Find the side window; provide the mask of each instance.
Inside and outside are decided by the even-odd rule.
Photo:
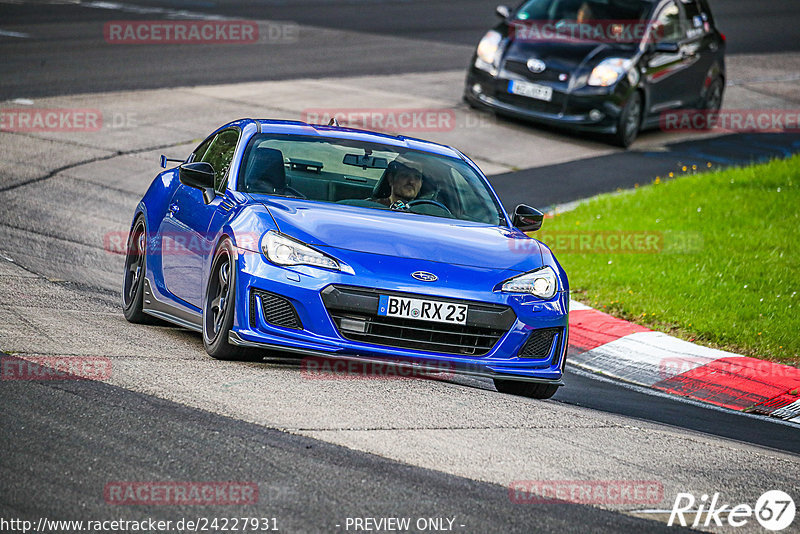
[[[214,138],[215,137],[211,137],[206,139],[203,143],[196,148],[192,154],[191,162],[196,162],[203,161],[203,157],[207,151],[210,145]]]
[[[238,130],[234,129],[229,129],[217,134],[204,154],[200,159],[195,159],[195,161],[202,161],[211,164],[214,169],[216,174],[215,181],[215,189],[218,191],[224,191],[227,181],[227,176],[239,136]]]
[[[657,42],[677,42],[683,40],[685,33],[685,24],[678,5],[674,2],[670,2],[658,15],[654,27],[655,35]]]
[[[684,3],[685,15],[687,26],[686,34],[689,39],[693,39],[706,33],[710,27],[707,22],[708,18],[702,10],[701,6],[697,2],[693,1],[692,2]]]

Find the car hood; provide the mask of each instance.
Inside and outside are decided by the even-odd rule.
[[[590,65],[594,66],[603,59],[609,57],[633,57],[635,50],[634,46],[594,42],[533,42],[521,40],[514,40],[509,45],[505,54],[505,59],[525,63],[531,58],[537,58],[543,60],[549,68],[555,69],[559,72],[575,73],[580,69]]]
[[[252,195],[269,210],[280,232],[317,247],[329,247],[367,253],[477,267],[525,272],[543,266],[540,242],[529,238],[517,229],[482,225],[469,222],[414,214],[293,199],[277,199],[260,195]]]

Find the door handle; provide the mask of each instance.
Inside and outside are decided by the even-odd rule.
[[[176,215],[179,211],[179,207],[177,204],[173,204],[169,206],[169,211],[171,215]]]

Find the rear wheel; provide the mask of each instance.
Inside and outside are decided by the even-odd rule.
[[[203,312],[203,336],[204,346],[209,355],[219,360],[260,360],[260,355],[243,347],[231,345],[228,341],[228,336],[233,325],[236,306],[236,265],[233,247],[229,239],[224,239],[220,244],[215,255],[210,272],[205,294]]]
[[[613,137],[613,142],[617,145],[626,148],[630,146],[638,136],[642,121],[643,105],[642,96],[637,90],[629,98],[623,107],[618,120],[616,128],[616,132]]]
[[[499,392],[538,399],[549,399],[555,394],[559,386],[551,384],[522,381],[503,379],[494,379],[494,383],[496,388]]]

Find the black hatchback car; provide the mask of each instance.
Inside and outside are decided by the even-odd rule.
[[[576,129],[608,134],[616,144],[627,147],[634,141],[640,130],[657,126],[664,113],[674,110],[704,110],[716,112],[721,106],[725,84],[725,36],[717,29],[707,0],[527,0],[515,9],[499,6],[496,12],[503,20],[482,38],[473,57],[467,77],[464,98],[473,107],[490,109],[499,114]]]

